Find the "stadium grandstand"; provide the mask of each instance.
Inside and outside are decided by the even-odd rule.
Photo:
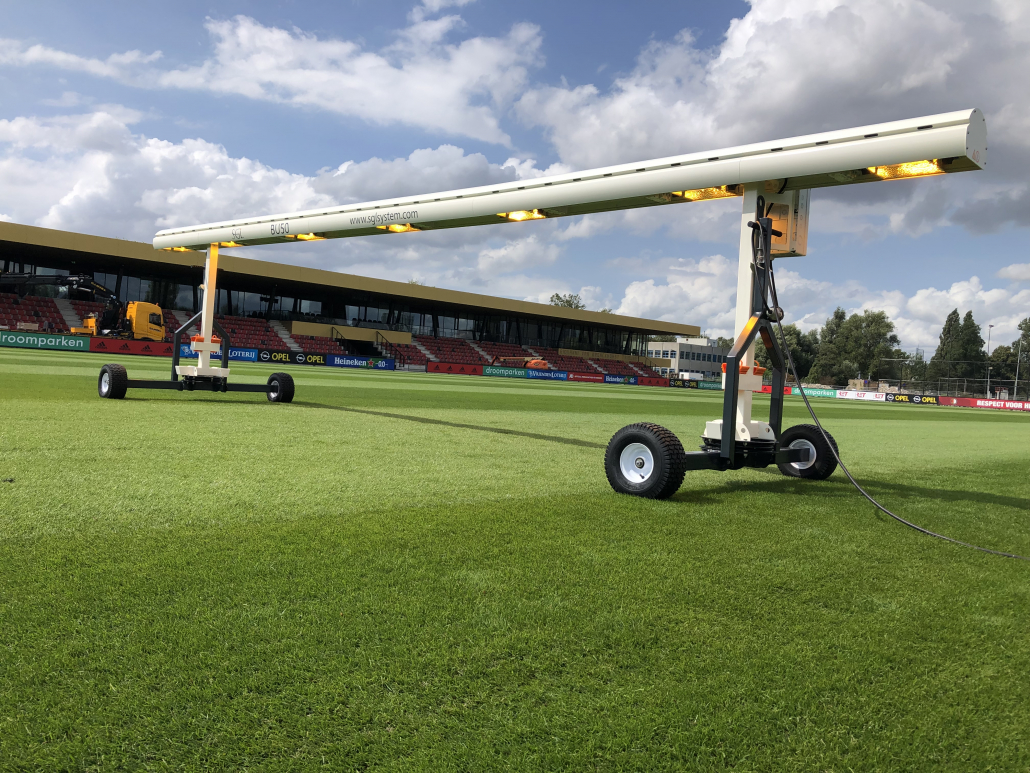
[[[424,369],[432,361],[472,365],[507,364],[540,359],[553,369],[624,376],[655,376],[671,365],[670,361],[648,356],[649,340],[699,335],[697,326],[580,310],[237,257],[221,253],[216,304],[218,318],[235,346],[310,353],[393,357],[405,369]],[[88,274],[124,301],[145,301],[159,305],[164,312],[166,340],[200,308],[204,252],[156,250],[149,244],[0,222],[0,272],[47,274]],[[39,285],[0,294],[0,328],[66,332],[81,325],[86,316],[103,310],[103,302],[80,292],[70,297],[67,288]]]

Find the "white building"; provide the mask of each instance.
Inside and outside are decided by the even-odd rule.
[[[677,340],[648,342],[648,357],[670,360],[670,367],[655,368],[670,377],[695,380],[716,379],[721,378],[722,366],[729,348],[719,347],[714,339],[677,337]]]

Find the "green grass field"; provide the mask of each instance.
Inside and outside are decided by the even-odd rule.
[[[2,349],[0,364],[0,770],[778,770],[1028,770],[1030,764],[1030,566],[925,538],[876,513],[837,473],[826,483],[797,481],[772,470],[691,473],[674,499],[657,502],[615,495],[603,475],[603,448],[618,427],[643,419],[666,425],[694,448],[706,421],[720,414],[721,393],[298,368],[296,402],[274,406],[259,395],[131,391],[123,402],[98,399],[95,379],[102,357]],[[984,545],[1030,555],[1030,416],[964,409],[814,401],[855,475],[888,506],[921,525]],[[166,377],[168,360],[124,358],[131,377]],[[264,382],[268,367],[233,366],[240,380]],[[806,421],[800,400],[787,399],[787,424]]]

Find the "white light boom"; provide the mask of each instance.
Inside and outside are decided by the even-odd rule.
[[[763,184],[770,193],[985,169],[987,142],[985,121],[980,110],[973,109],[918,118],[553,176],[444,192],[398,197],[377,201],[162,230],[154,238],[155,249],[206,249],[212,244],[240,246],[465,227],[715,199],[743,194],[743,185]]]

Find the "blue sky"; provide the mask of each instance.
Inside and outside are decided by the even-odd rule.
[[[471,185],[686,152],[977,106],[987,114],[991,153],[987,172],[814,193],[809,255],[781,262],[781,296],[790,318],[807,328],[821,323],[835,306],[885,309],[896,321],[905,347],[933,347],[942,319],[955,306],[996,327],[993,342],[1012,340],[1017,320],[1030,315],[1030,255],[1025,244],[1030,217],[1030,114],[1020,76],[1030,65],[1030,14],[1023,3],[991,0],[979,4],[881,0],[756,0],[752,3],[657,0],[632,7],[616,2],[499,4],[478,0],[296,2],[61,3],[42,0],[8,14],[0,43],[0,219],[147,241],[159,227]],[[247,250],[249,256],[540,301],[556,291],[581,293],[593,309],[607,304],[622,313],[700,324],[713,335],[731,333],[739,200],[508,226]]]

